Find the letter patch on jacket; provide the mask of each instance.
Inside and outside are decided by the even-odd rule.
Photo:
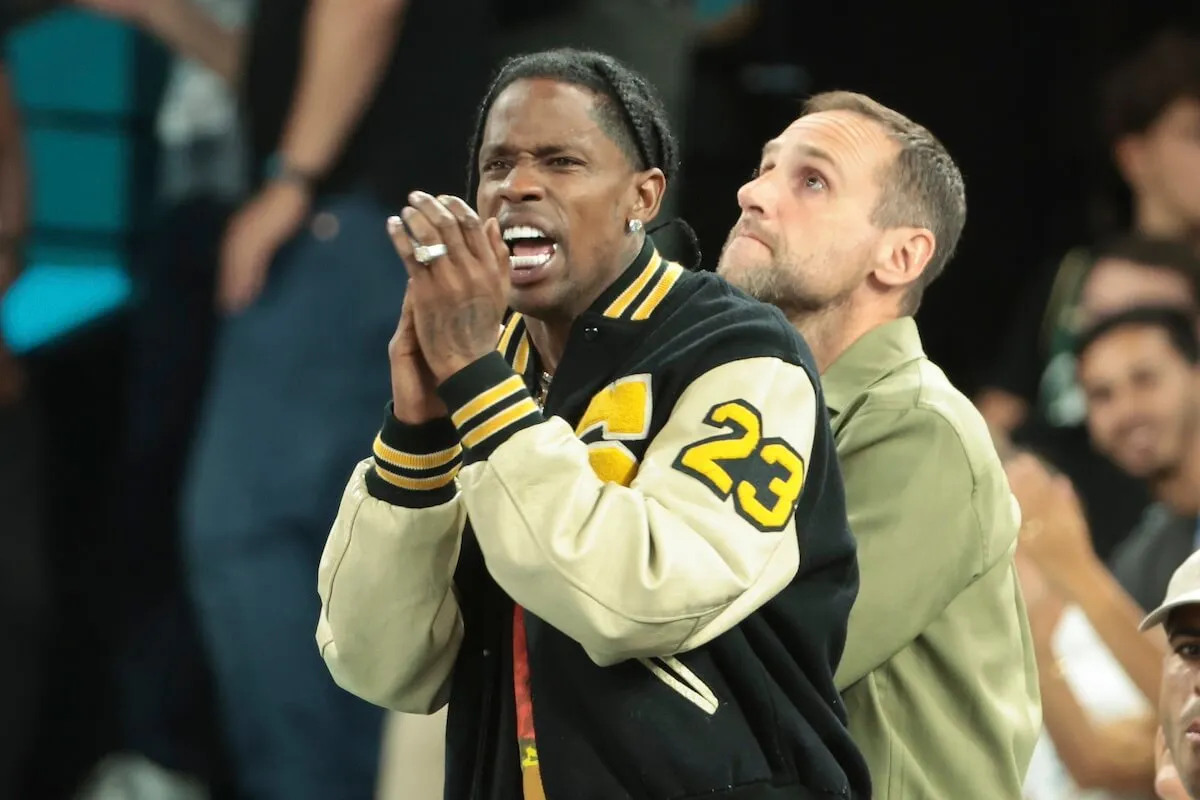
[[[604,388],[593,397],[576,428],[576,435],[589,446],[589,462],[597,476],[603,481],[629,486],[638,472],[638,459],[624,441],[641,441],[648,437],[653,411],[652,383],[650,374],[638,374],[622,378]]]

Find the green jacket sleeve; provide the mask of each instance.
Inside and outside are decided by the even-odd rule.
[[[903,408],[860,409],[839,434],[838,451],[844,477],[850,525],[857,541],[861,588],[850,618],[846,647],[835,681],[842,692],[911,643],[983,570],[986,548],[975,509],[973,472],[960,437],[953,425],[933,409],[912,406]]]

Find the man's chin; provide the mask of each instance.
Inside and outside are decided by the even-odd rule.
[[[554,319],[562,315],[563,299],[554,282],[549,280],[525,287],[510,286],[508,294],[508,305],[514,311],[530,318],[542,320]]]
[[[716,273],[734,286],[746,291],[760,281],[755,281],[755,275],[762,273],[773,268],[770,263],[757,263],[744,259],[727,258],[724,253],[717,264]]]
[[[1186,741],[1172,751],[1172,757],[1180,782],[1188,792],[1190,798],[1200,798],[1200,766],[1195,757],[1191,746]]]
[[[1137,480],[1153,482],[1158,482],[1169,478],[1176,472],[1177,466],[1166,459],[1148,454],[1136,454],[1114,459],[1119,467],[1127,474]]]

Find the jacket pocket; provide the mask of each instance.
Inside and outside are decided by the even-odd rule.
[[[714,692],[691,670],[676,657],[654,657],[638,659],[640,663],[644,666],[661,682],[677,694],[697,707],[710,716],[715,714],[719,706],[719,701]]]

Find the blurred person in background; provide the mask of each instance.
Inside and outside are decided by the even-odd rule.
[[[1176,240],[1150,238],[1129,233],[1106,242],[1094,250],[1094,260],[1083,275],[1070,329],[1077,333],[1104,316],[1139,306],[1173,307],[1193,313],[1200,312],[1200,256],[1190,245]],[[1131,531],[1152,499],[1144,483],[1124,472],[1095,448],[1084,425],[1057,429],[1043,428],[1040,435],[1032,435],[1025,443],[1058,468],[1084,485],[1080,492],[1088,514],[1093,546],[1102,558],[1108,558]],[[1076,362],[1073,353],[1066,350],[1057,356],[1052,370],[1070,373],[1062,376],[1062,384],[1074,387],[1060,396],[1060,405],[1074,404],[1081,415],[1086,416],[1086,402],[1076,376]]]
[[[1018,796],[1039,729],[1037,680],[1030,636],[1011,558],[1020,524],[1013,498],[986,426],[975,408],[925,355],[914,318],[926,287],[940,275],[953,255],[967,218],[963,176],[943,145],[924,127],[862,95],[833,91],[810,98],[801,117],[765,147],[755,177],[737,193],[742,213],[719,260],[718,273],[760,300],[779,306],[809,343],[817,359],[846,489],[850,526],[857,542],[861,581],[836,682],[846,703],[851,733],[867,759],[876,799],[913,800]]]
[[[975,402],[996,434],[1041,451],[1050,451],[1055,464],[1070,476],[1085,503],[1099,552],[1106,555],[1137,520],[1145,500],[1125,477],[1090,448],[1083,425],[1084,414],[1069,359],[1081,285],[1097,253],[1082,246],[1069,252],[1054,268],[1042,272],[1018,307],[999,359]],[[1104,130],[1112,159],[1132,196],[1132,231],[1145,237],[1176,239],[1200,248],[1200,36],[1168,30],[1114,70],[1104,86]]]
[[[574,47],[606,53],[635,69],[656,87],[673,125],[681,124],[685,116],[692,49],[700,29],[696,12],[697,0],[494,0],[501,29],[498,44],[504,57],[556,47]]]
[[[125,446],[118,528],[124,535],[118,543],[129,571],[120,581],[122,604],[110,614],[122,637],[117,649],[118,715],[121,725],[121,751],[102,761],[79,795],[82,800],[203,798],[205,783],[218,798],[225,790],[211,680],[183,575],[178,506],[185,467],[207,379],[217,315],[213,301],[221,237],[228,220],[248,191],[246,156],[235,96],[222,76],[201,62],[180,56],[173,61],[156,123],[160,148],[158,208],[148,239],[135,247],[130,270],[135,284]],[[194,0],[225,29],[243,27],[253,6],[250,0]],[[78,5],[102,10],[112,5],[101,0],[77,0]]]
[[[1148,638],[1137,632],[1142,610],[1107,569],[1092,547],[1086,518],[1068,479],[1033,455],[1021,453],[1009,459],[1005,465],[1014,494],[1020,503],[1023,523],[1016,561],[1032,629],[1041,691],[1044,728],[1025,782],[1023,795],[1030,800],[1071,800],[1083,796],[1100,800],[1145,800],[1150,797],[1156,774],[1154,738],[1158,723],[1154,709],[1158,699],[1165,644],[1158,636]]]
[[[49,595],[43,554],[39,451],[35,414],[20,361],[7,348],[0,328],[0,549],[0,612],[6,621],[5,644],[0,662],[0,797],[17,797],[21,766],[32,744],[38,687],[37,675]],[[21,124],[7,67],[0,55],[0,303],[21,272],[28,217],[27,173]],[[6,34],[14,21],[6,9],[0,13],[0,36]]]
[[[1188,800],[1200,798],[1200,743],[1197,739],[1200,728],[1200,552],[1189,557],[1173,574],[1162,603],[1145,617],[1141,625],[1142,630],[1152,630],[1161,625],[1168,642],[1169,651],[1162,663],[1162,690],[1158,705],[1158,713],[1161,729],[1157,742],[1159,770],[1156,781],[1156,790],[1161,800]]]
[[[760,0],[695,0],[691,3],[698,23],[698,44],[707,47],[720,47],[740,41],[760,18],[761,10]]]
[[[1176,240],[1144,237],[1136,234],[1119,236],[1097,248],[1095,260],[1082,279],[1073,330],[1077,332],[1116,312],[1139,306],[1171,307],[1190,312],[1200,311],[1200,253],[1187,244]],[[1086,403],[1074,373],[1077,365],[1073,352],[1067,352],[1061,362],[1072,371],[1070,380],[1076,388],[1070,401],[1086,411]]]
[[[188,0],[89,0],[90,6],[127,18],[237,87],[247,131],[253,195],[234,215],[221,244],[216,298],[228,317],[221,326],[183,501],[186,567],[207,650],[216,674],[220,708],[241,792],[253,798],[368,798],[374,796],[382,718],[379,711],[334,685],[313,642],[311,625],[321,606],[312,588],[321,551],[348,471],[377,427],[379,400],[389,385],[387,364],[381,362],[404,296],[406,280],[383,223],[411,185],[449,189],[461,183],[461,131],[468,130],[488,72],[489,0],[442,3],[401,0],[260,0],[247,28],[227,27]],[[454,41],[454,58],[444,58],[446,41]]]
[[[1197,549],[1200,506],[1200,344],[1197,340],[1196,315],[1170,308],[1135,308],[1106,317],[1082,334],[1076,348],[1079,378],[1087,403],[1087,425],[1096,447],[1129,475],[1145,483],[1155,500],[1140,523],[1112,557],[1114,575],[1142,608],[1152,608],[1161,602],[1172,572]]]
[[[1039,660],[1045,722],[1050,741],[1043,741],[1032,765],[1027,790],[1029,798],[1058,797],[1076,787],[1130,792],[1147,785],[1156,773],[1151,710],[1158,701],[1164,645],[1159,637],[1131,637],[1139,608],[1150,608],[1162,601],[1170,574],[1196,549],[1200,500],[1200,377],[1195,308],[1176,303],[1174,307],[1137,307],[1091,318],[1076,343],[1077,371],[1087,405],[1088,427],[1098,448],[1135,479],[1144,481],[1157,502],[1114,556],[1112,574],[1106,570],[1091,545],[1084,514],[1066,476],[1055,476],[1031,456],[1015,459],[1008,472],[1026,519],[1018,554]],[[1084,286],[1084,297],[1101,295]]]

